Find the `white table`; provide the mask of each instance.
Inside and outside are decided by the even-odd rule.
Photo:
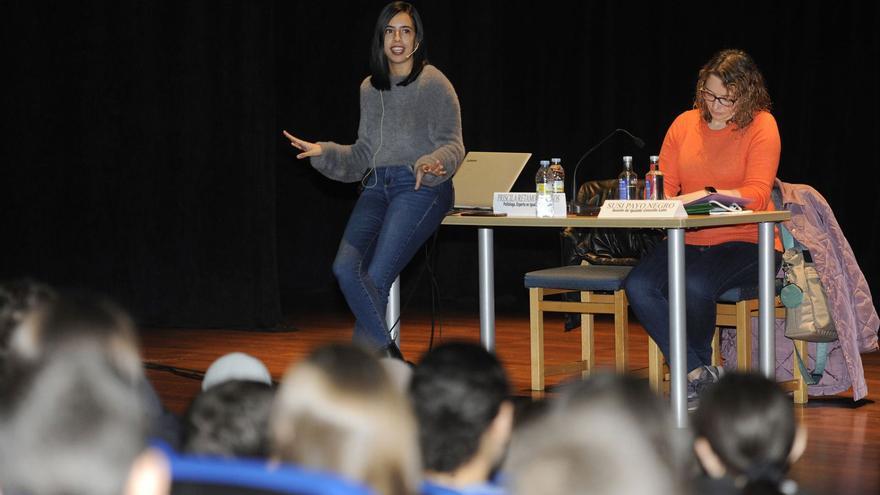
[[[493,227],[582,228],[664,228],[668,232],[669,264],[670,353],[669,360],[671,383],[670,391],[673,414],[679,428],[687,425],[686,369],[686,331],[684,230],[688,228],[757,223],[759,228],[759,296],[760,346],[760,368],[764,375],[775,380],[774,295],[774,223],[790,219],[790,213],[786,211],[775,211],[716,216],[708,215],[694,215],[681,219],[601,219],[597,217],[580,217],[570,215],[564,218],[495,217],[448,215],[442,225],[477,227],[479,268],[481,342],[488,350],[495,350],[494,248]]]

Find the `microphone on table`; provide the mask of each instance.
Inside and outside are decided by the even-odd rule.
[[[576,200],[577,186],[577,172],[580,165],[584,159],[592,153],[604,143],[618,133],[623,133],[630,137],[635,145],[639,148],[644,148],[645,142],[628,131],[624,129],[618,128],[613,131],[586,152],[579,159],[574,168],[572,175],[572,195],[569,204],[569,212],[576,215],[588,215],[588,207],[585,205],[577,204]]]

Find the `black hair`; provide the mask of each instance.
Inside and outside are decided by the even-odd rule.
[[[744,484],[743,494],[778,493],[789,467],[789,459],[796,433],[792,400],[773,382],[757,374],[732,373],[725,376],[701,397],[700,407],[694,417],[693,426],[695,435],[706,439],[725,467],[728,475]]]
[[[192,402],[185,416],[182,427],[182,451],[193,454],[220,456],[230,458],[261,458],[269,456],[268,424],[274,391],[270,384],[244,380],[229,380],[201,392]]]
[[[477,452],[481,437],[497,415],[503,402],[509,397],[509,382],[502,366],[496,357],[478,345],[467,343],[450,343],[438,347],[428,353],[415,369],[410,386],[411,398],[419,427],[419,438],[425,469],[438,472],[451,472],[470,460]]]
[[[379,14],[374,30],[370,59],[371,76],[370,80],[373,87],[379,90],[390,90],[390,79],[388,61],[384,51],[384,30],[394,16],[400,13],[407,13],[413,20],[415,31],[415,46],[419,48],[412,54],[413,64],[411,72],[404,80],[396,85],[401,86],[406,86],[418,78],[427,62],[426,49],[424,45],[424,30],[420,16],[414,6],[407,2],[395,1],[386,5]]]
[[[10,340],[18,325],[32,313],[45,304],[53,301],[56,296],[55,291],[47,285],[30,279],[20,279],[3,282],[0,286],[0,387],[14,373],[12,352],[10,350]]]
[[[30,279],[20,279],[3,282],[0,286],[0,353],[7,348],[10,335],[18,324],[33,310],[45,303],[53,301],[56,296],[54,290],[47,285]]]

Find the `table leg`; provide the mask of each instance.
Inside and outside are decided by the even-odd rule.
[[[684,229],[678,228],[667,229],[668,239],[669,315],[670,337],[670,357],[669,361],[670,375],[670,393],[673,417],[677,426],[682,429],[687,426],[686,332],[685,279]]]
[[[400,313],[401,309],[400,290],[400,277],[398,274],[389,291],[388,303],[386,309],[386,323],[392,338],[399,347],[400,343]]]
[[[774,243],[774,230],[775,224],[771,222],[760,222],[759,227],[759,314],[760,368],[765,377],[775,381],[775,310],[774,306],[775,292],[774,282],[775,274]]]
[[[480,332],[481,342],[487,350],[494,353],[495,345],[495,317],[494,306],[495,302],[494,281],[494,231],[490,228],[478,228],[478,237],[479,281],[480,313]]]

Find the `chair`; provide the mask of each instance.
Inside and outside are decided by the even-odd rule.
[[[335,474],[308,469],[286,464],[272,465],[269,461],[254,459],[228,459],[213,457],[194,456],[175,452],[168,446],[158,441],[153,445],[162,450],[169,462],[172,482],[171,495],[201,494],[214,495],[347,495],[369,495],[373,493],[369,488]]]
[[[759,303],[757,296],[757,287],[732,288],[719,296],[716,307],[716,329],[712,342],[712,365],[721,365],[720,350],[720,327],[732,327],[736,330],[737,371],[747,371],[752,369],[752,360],[751,317],[757,316]],[[649,382],[653,390],[658,393],[663,392],[663,357],[656,343],[649,336]],[[798,368],[793,371],[794,379],[778,383],[782,389],[793,393],[793,401],[799,405],[808,402],[807,384]],[[775,306],[775,318],[785,318],[785,309],[777,298]],[[795,339],[794,344],[800,354],[806,356],[807,342]]]
[[[662,229],[568,229],[563,230],[564,261],[568,266],[530,272],[525,275],[525,286],[530,293],[531,367],[531,390],[544,390],[546,375],[579,372],[587,376],[595,366],[594,339],[594,315],[609,314],[614,316],[615,352],[615,367],[618,372],[625,372],[627,368],[628,305],[622,282],[642,255],[662,238]],[[580,315],[581,332],[581,361],[547,368],[544,359],[544,312],[560,312]],[[587,206],[598,207],[607,199],[616,198],[617,190],[617,179],[587,181],[580,186],[576,202]],[[546,299],[556,295],[563,295],[563,301]],[[637,187],[637,194],[644,189],[641,181]],[[577,323],[567,323],[566,328],[575,328]]]
[[[530,272],[525,275],[525,286],[529,289],[530,307],[531,385],[531,390],[544,390],[546,375],[580,372],[584,375],[590,374],[595,364],[594,341],[594,314],[614,314],[615,354],[616,371],[625,373],[627,365],[628,307],[623,283],[632,266],[579,265],[546,269]],[[581,361],[554,367],[546,367],[544,359],[544,312],[572,312],[581,314]],[[580,293],[580,301],[560,301],[544,299],[547,296],[566,293]]]

